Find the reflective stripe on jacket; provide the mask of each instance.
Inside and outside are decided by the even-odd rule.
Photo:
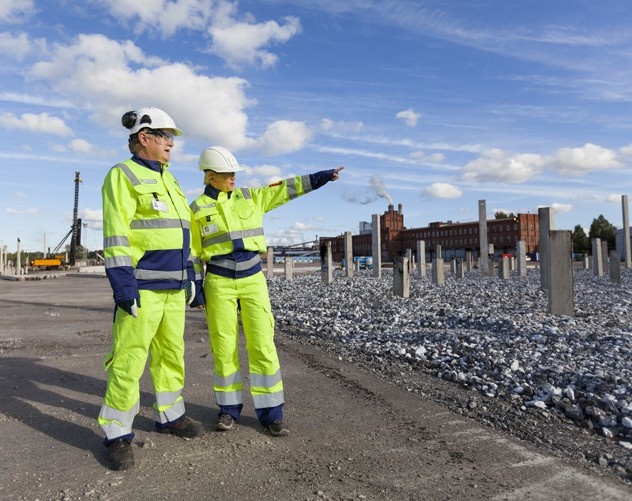
[[[232,193],[218,192],[208,185],[204,194],[198,197],[190,206],[193,213],[192,232],[201,235],[202,245],[201,260],[215,266],[234,271],[238,277],[240,273],[244,276],[249,275],[242,264],[240,256],[246,255],[246,261],[251,267],[260,266],[258,257],[253,257],[252,253],[260,254],[266,251],[266,240],[264,235],[263,222],[264,214],[294,199],[321,187],[332,179],[334,170],[329,170],[287,179],[259,188],[236,188]],[[210,196],[211,192],[216,198]]]
[[[194,279],[190,229],[191,215],[187,200],[174,176],[167,171],[168,164],[162,166],[160,173],[131,159],[111,167],[102,186],[104,252],[106,272],[114,293],[115,302],[138,298],[138,289],[183,289],[189,281]]]

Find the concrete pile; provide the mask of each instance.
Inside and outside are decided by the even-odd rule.
[[[373,278],[368,270],[347,278],[337,271],[332,284],[323,284],[319,273],[298,277],[291,281],[275,278],[269,279],[270,293],[278,329],[300,336],[321,338],[347,351],[352,350],[378,368],[395,360],[480,392],[486,396],[504,400],[519,409],[534,407],[556,412],[578,425],[619,441],[622,446],[632,448],[632,321],[630,314],[632,299],[632,270],[621,269],[621,283],[613,283],[606,277],[596,277],[588,270],[576,269],[574,279],[575,315],[571,317],[547,314],[547,293],[541,291],[539,270],[531,269],[526,276],[508,280],[492,277],[482,277],[477,270],[457,279],[448,273],[444,285],[438,286],[426,279],[411,274],[409,298],[394,296],[392,270],[382,270],[382,278]]]

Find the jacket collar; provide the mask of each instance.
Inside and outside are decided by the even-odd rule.
[[[204,194],[208,196],[213,199],[218,200],[220,195],[221,191],[215,188],[210,185],[206,185],[204,192]],[[226,195],[229,200],[233,192],[231,190],[230,192],[226,192]]]
[[[150,169],[158,173],[160,173],[165,169],[167,168],[169,164],[162,164],[158,161],[154,161],[143,159],[135,154],[131,157],[133,161]]]

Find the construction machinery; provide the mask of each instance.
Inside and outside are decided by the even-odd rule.
[[[46,270],[55,270],[61,268],[65,263],[63,254],[62,256],[58,256],[46,258],[37,258],[33,259],[31,263],[31,267],[34,268]]]
[[[51,254],[50,250],[48,255],[40,259],[34,259],[31,266],[47,269],[57,269],[62,266],[75,266],[77,249],[81,241],[81,229],[82,223],[78,216],[79,185],[82,181],[80,177],[80,172],[75,172],[75,181],[74,204],[72,224],[70,230],[53,250]],[[71,238],[70,243],[70,249],[68,255],[68,260],[66,263],[64,254],[57,254],[69,237]]]

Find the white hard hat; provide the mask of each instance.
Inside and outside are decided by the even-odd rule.
[[[138,110],[126,112],[122,117],[121,121],[123,126],[130,130],[130,135],[137,134],[142,128],[161,129],[168,129],[172,131],[175,136],[183,135],[182,130],[177,127],[173,119],[165,112],[159,108],[149,107],[145,107]]]
[[[223,173],[243,171],[245,169],[240,166],[232,153],[225,148],[220,146],[215,146],[204,149],[200,154],[198,164],[201,171],[210,170],[216,172]]]

